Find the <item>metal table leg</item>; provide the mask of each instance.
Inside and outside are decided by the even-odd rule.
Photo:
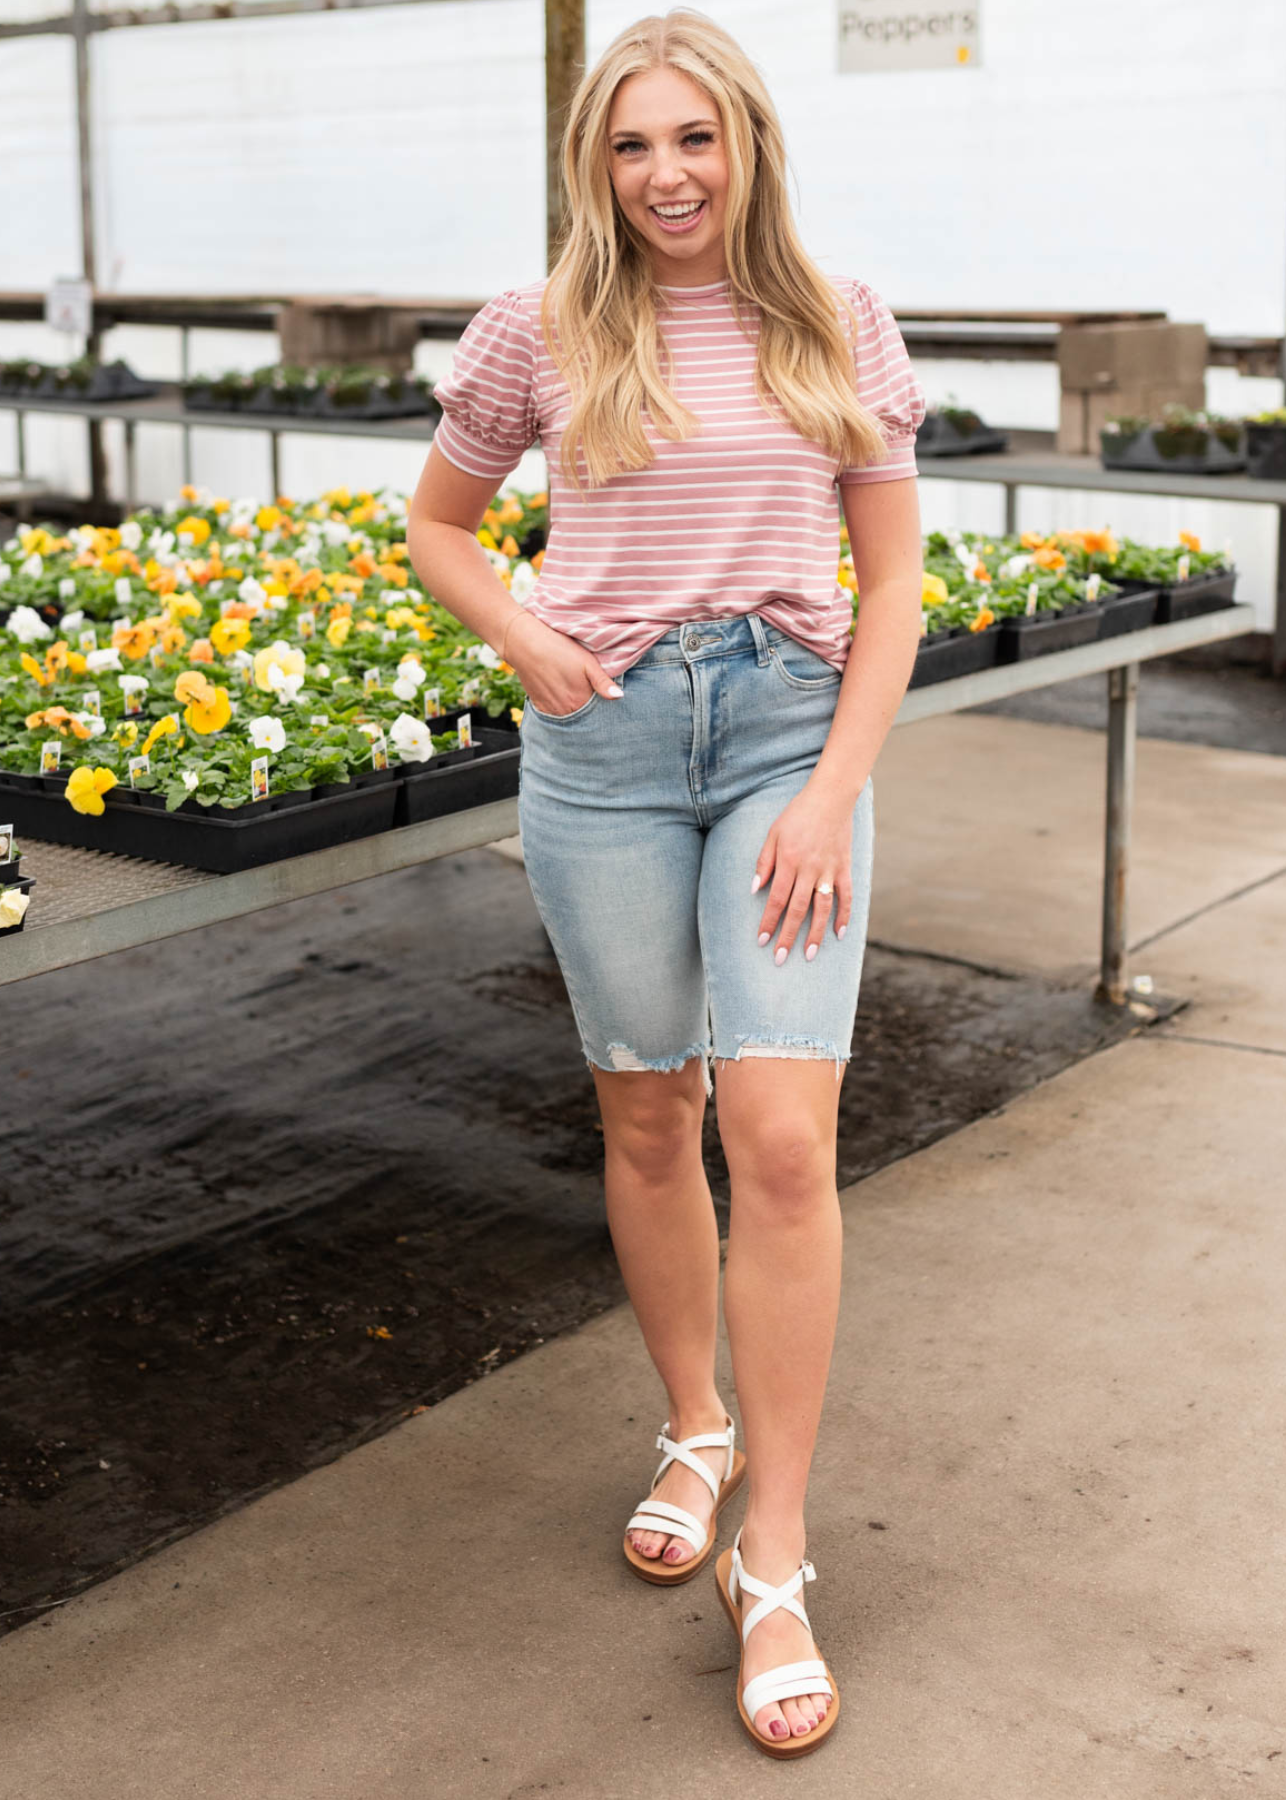
[[[125,505],[127,513],[135,509],[137,497],[136,488],[135,421],[127,418],[124,422],[125,465]]]
[[[280,433],[274,430],[270,433],[271,451],[271,495],[273,503],[281,492],[280,459]]]
[[[1276,607],[1272,651],[1272,671],[1275,678],[1286,674],[1286,505],[1278,505],[1278,518],[1276,592]]]
[[[1006,535],[1014,535],[1017,530],[1017,492],[1016,483],[1008,480],[1005,484],[1005,494],[1004,531]]]
[[[1120,1006],[1126,1002],[1127,892],[1134,784],[1139,663],[1133,663],[1108,671],[1109,718],[1108,723],[1104,888],[1103,893],[1101,971],[1096,997]]]

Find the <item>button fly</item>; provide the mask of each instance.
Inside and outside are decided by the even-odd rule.
[[[691,633],[687,636],[686,643],[687,650],[694,651],[701,647],[705,640],[696,633]]]

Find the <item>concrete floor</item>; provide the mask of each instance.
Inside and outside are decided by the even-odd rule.
[[[1279,1522],[1286,1463],[1280,1417],[1286,1084],[1286,761],[1244,753],[1141,742],[1131,939],[1148,939],[1134,966],[1190,1003],[1174,1019],[1084,1061],[986,1118],[844,1191],[847,1287],[810,1508],[811,1616],[847,1707],[834,1741],[792,1770],[769,1762],[747,1744],[733,1711],[735,1644],[708,1572],[674,1593],[638,1584],[616,1552],[621,1525],[651,1475],[660,1398],[630,1312],[621,1309],[507,1366],[366,1446],[171,1547],[0,1643],[4,1800],[405,1800],[426,1794],[471,1800],[658,1800],[723,1791],[936,1800],[1201,1800],[1286,1791],[1286,1573]],[[1095,962],[1103,744],[1094,732],[967,715],[895,732],[878,769],[876,938],[988,964],[1085,978]]]

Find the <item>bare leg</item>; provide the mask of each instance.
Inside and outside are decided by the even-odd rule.
[[[747,1456],[748,1502],[740,1549],[748,1572],[777,1586],[798,1569],[805,1550],[804,1501],[832,1352],[839,1303],[842,1243],[835,1169],[839,1088],[833,1060],[782,1056],[716,1063],[719,1127],[733,1183],[724,1301]],[[746,1645],[746,1680],[770,1667],[818,1655],[808,1631],[791,1614],[779,1609],[757,1625]],[[769,1736],[804,1735],[825,1713],[828,1697],[816,1694],[763,1707],[755,1717],[756,1728]]]
[[[718,1320],[719,1241],[713,1205],[700,1150],[706,1099],[701,1058],[670,1072],[593,1070],[604,1128],[607,1216],[618,1261],[649,1352],[667,1392],[671,1438],[678,1439],[724,1428],[726,1409],[715,1388],[714,1367]],[[714,1510],[710,1491],[690,1469],[672,1463],[654,1495],[686,1509],[708,1524]],[[685,1540],[659,1532],[633,1532],[630,1539],[640,1554],[678,1565],[696,1553]],[[727,1454],[719,1449],[695,1452],[722,1478]]]

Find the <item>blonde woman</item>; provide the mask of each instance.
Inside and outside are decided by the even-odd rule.
[[[409,554],[431,592],[515,668],[524,686],[519,813],[527,876],[564,977],[602,1114],[607,1215],[629,1295],[669,1404],[654,1485],[626,1525],[624,1556],[637,1574],[660,1586],[690,1580],[714,1551],[718,1510],[747,1476],[746,1519],[716,1572],[742,1640],[736,1706],[755,1744],[776,1757],[813,1750],[837,1722],[840,1690],[816,1643],[803,1601],[806,1495],[839,1302],[841,1233],[836,1183],[837,1098],[849,1057],[866,936],[872,845],[872,768],[909,679],[920,631],[921,551],[913,441],[926,404],[887,306],[862,279],[824,275],[803,250],[788,204],[782,130],[759,72],[729,34],[696,10],[677,8],[623,30],[580,82],[561,149],[568,215],[551,276],[502,292],[472,319],[438,395],[445,412],[410,511]],[[512,598],[474,534],[499,485],[538,439],[549,461],[550,534],[538,581],[522,606]],[[700,1148],[712,1066],[732,1194],[724,1300],[745,1453],[715,1381],[720,1245]],[[839,489],[862,598],[858,623],[837,574]]]

